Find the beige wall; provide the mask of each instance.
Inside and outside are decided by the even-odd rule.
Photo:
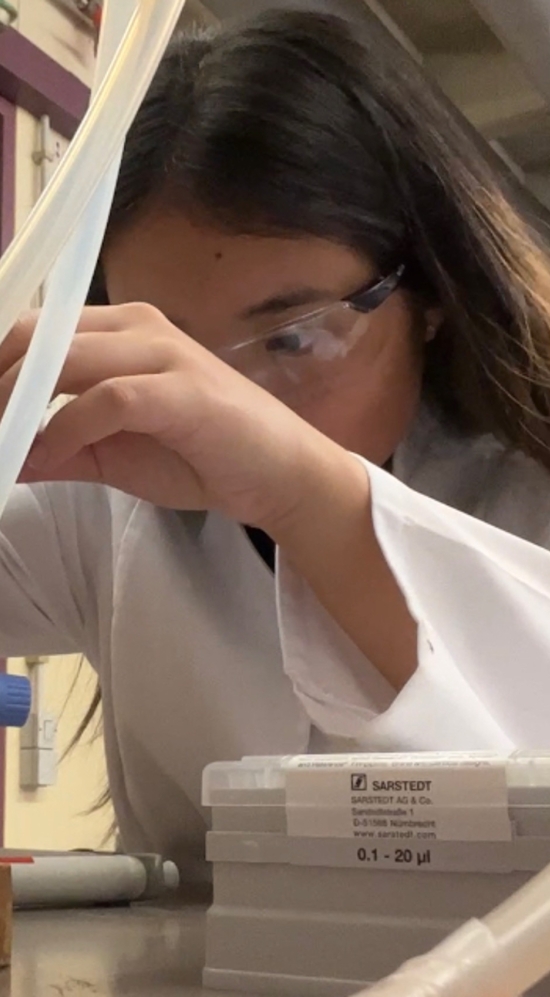
[[[16,178],[15,201],[15,222],[16,230],[22,224],[31,210],[40,192],[40,172],[33,159],[33,155],[39,146],[39,123],[25,110],[18,108],[16,112]],[[67,141],[62,137],[52,132],[51,137],[52,147],[60,158],[67,146]]]
[[[10,0],[18,10],[18,19],[13,25],[31,41],[66,69],[87,84],[91,83],[94,55],[94,45],[92,32],[75,12],[71,11],[71,5],[63,0],[14,0]]]
[[[110,825],[111,815],[107,811],[85,815],[106,786],[106,772],[101,738],[91,744],[87,741],[74,750],[59,766],[56,785],[31,792],[19,789],[19,731],[9,731],[7,737],[6,806],[5,843],[11,847],[59,848],[99,847]],[[91,34],[80,26],[77,18],[65,15],[56,0],[18,0],[19,18],[15,26],[64,67],[89,85],[93,67],[93,42]],[[78,661],[70,658],[51,659],[46,668],[43,708],[53,713],[59,720],[57,745],[60,756],[73,735],[93,692],[94,676],[86,664],[73,688]],[[40,190],[39,170],[33,160],[39,137],[38,121],[19,108],[16,119],[16,227],[20,226],[31,210]],[[59,136],[51,134],[51,146],[60,159],[67,143]],[[10,662],[10,671],[25,672],[24,661]]]
[[[106,788],[105,764],[101,739],[88,736],[59,764],[56,785],[29,792],[19,789],[19,731],[9,729],[7,736],[5,844],[9,847],[65,849],[101,847],[108,833],[111,822],[110,808],[92,813],[87,813]],[[43,708],[58,718],[57,748],[60,756],[69,743],[90,702],[94,689],[95,679],[88,665],[78,672],[78,658],[65,657],[50,660],[46,666]],[[10,671],[27,675],[24,660],[10,661]]]

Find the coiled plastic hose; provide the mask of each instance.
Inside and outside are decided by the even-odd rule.
[[[118,172],[123,141],[172,34],[186,0],[106,0],[97,70],[92,93],[92,104],[60,166],[33,211],[0,262],[0,344],[4,339],[56,260],[48,285],[45,303],[19,377],[0,425],[0,515],[38,430],[67,355],[100,250]]]

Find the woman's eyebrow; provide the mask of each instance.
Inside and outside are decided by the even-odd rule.
[[[252,318],[271,315],[275,316],[295,308],[338,300],[339,294],[333,290],[304,286],[289,291],[276,294],[246,308],[236,316],[238,320],[245,321]],[[169,322],[178,328],[185,330],[187,324],[182,317],[167,316]]]
[[[334,296],[329,290],[304,286],[269,297],[258,303],[248,307],[239,314],[238,318],[244,320],[265,315],[276,315],[294,308],[316,303],[330,301]]]

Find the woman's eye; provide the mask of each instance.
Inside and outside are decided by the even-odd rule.
[[[290,331],[277,333],[265,340],[265,349],[270,353],[275,353],[292,356],[299,356],[311,352],[312,346],[312,339],[311,335],[294,330]]]

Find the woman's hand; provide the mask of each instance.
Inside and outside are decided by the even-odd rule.
[[[182,509],[216,509],[237,520],[266,528],[287,516],[300,500],[300,489],[307,477],[307,468],[341,450],[268,394],[240,375],[172,325],[160,312],[146,304],[85,309],[57,387],[57,393],[78,396],[55,414],[33,448],[23,472],[22,480],[77,480],[103,483],[159,505]],[[0,409],[5,408],[38,316],[34,314],[23,319],[0,349]]]
[[[54,415],[32,449],[21,476],[23,482],[69,480],[103,483],[162,506],[188,510],[217,510],[239,522],[261,527],[278,543],[336,621],[396,689],[403,685],[416,668],[416,626],[376,539],[371,517],[369,477],[357,459],[314,429],[270,395],[240,375],[173,326],[155,309],[142,303],[122,306],[85,309],[57,387],[57,393],[77,396]],[[36,321],[36,315],[23,319],[0,348],[0,412],[7,403]]]

